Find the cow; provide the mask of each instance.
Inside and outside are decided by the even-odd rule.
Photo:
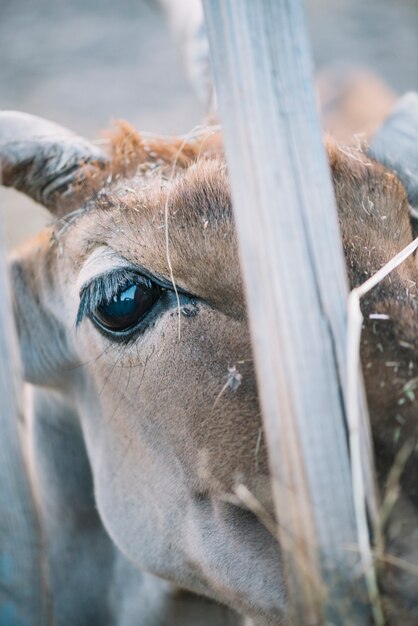
[[[0,113],[0,153],[4,185],[14,187],[44,205],[54,218],[51,226],[11,254],[10,267],[15,317],[26,386],[24,427],[25,449],[38,508],[44,549],[51,620],[58,625],[160,626],[176,624],[286,626],[288,601],[280,547],[275,534],[239,495],[242,484],[274,521],[266,443],[259,404],[227,172],[220,136],[209,130],[184,139],[148,138],[121,122],[103,149],[46,120],[14,111]],[[373,434],[379,482],[383,490],[405,441],[416,441],[418,318],[416,259],[411,256],[363,300],[362,360]],[[327,149],[337,202],[341,232],[351,288],[360,285],[413,239],[407,195],[397,176],[363,151],[343,149],[329,139]],[[417,453],[412,450],[403,473],[401,496],[386,521],[387,552],[417,562],[415,465]],[[393,623],[416,623],[417,578],[387,565],[382,585],[386,610]]]

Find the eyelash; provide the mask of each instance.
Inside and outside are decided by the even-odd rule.
[[[77,328],[85,318],[93,315],[99,306],[110,302],[115,293],[122,290],[136,280],[140,273],[127,269],[120,269],[96,278],[83,288],[80,293],[80,302],[77,314],[76,323]]]

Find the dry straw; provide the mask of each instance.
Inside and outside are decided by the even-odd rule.
[[[367,516],[365,478],[362,460],[362,427],[359,398],[361,394],[360,380],[360,342],[363,319],[360,306],[360,299],[376,286],[413,253],[418,247],[418,237],[408,245],[371,277],[361,285],[350,292],[348,300],[347,381],[347,413],[352,473],[352,486],[360,554],[376,624],[379,626],[383,624],[384,620],[379,598]]]

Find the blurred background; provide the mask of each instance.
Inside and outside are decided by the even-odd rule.
[[[109,127],[114,119],[123,118],[142,130],[168,134],[183,134],[202,121],[207,111],[207,99],[200,89],[200,100],[191,84],[184,42],[185,36],[197,37],[198,43],[191,47],[192,54],[203,56],[201,35],[197,23],[199,11],[193,7],[194,0],[21,0],[0,0],[0,108],[21,110],[46,117],[90,138],[98,138],[101,129]],[[385,109],[393,96],[418,87],[418,0],[306,0],[306,6],[316,69],[322,89],[326,110],[341,82],[357,67],[369,72],[362,75],[363,107],[368,107],[370,95],[363,85],[374,83],[377,105]],[[40,228],[49,219],[44,211],[15,192],[2,189],[0,199],[8,246],[14,245]],[[337,122],[330,118],[326,126],[337,129]],[[197,66],[203,67],[201,57]]]

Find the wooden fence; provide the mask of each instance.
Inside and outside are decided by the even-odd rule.
[[[301,0],[204,0],[204,5],[233,198],[265,430],[267,434],[280,542],[284,554],[292,610],[291,625],[352,624],[363,625],[382,620],[375,602],[366,510],[366,495],[373,501],[370,459],[366,448],[350,448],[347,433],[360,428],[367,433],[367,423],[349,424],[347,419],[346,306],[348,288],[332,187],[316,112],[311,59]],[[17,430],[19,413],[17,372],[18,361],[3,249],[0,245],[0,346],[2,366],[0,382],[0,620],[0,624],[42,624],[40,540]],[[365,417],[361,379],[355,400]],[[33,587],[21,589],[21,581],[33,580]],[[359,545],[359,552],[347,548]]]
[[[291,625],[326,624],[369,624],[373,618],[381,624],[381,616],[375,595],[375,586],[368,534],[365,487],[373,485],[367,451],[355,445],[350,454],[347,432],[351,425],[347,423],[346,308],[348,288],[333,191],[316,110],[311,59],[301,0],[205,0],[204,5],[213,69],[231,184],[264,424],[267,435],[278,525],[278,535],[284,555],[292,608]],[[362,402],[361,383],[355,402]],[[360,547],[357,553],[347,549],[352,545]],[[356,426],[367,432],[364,422]],[[363,440],[355,436],[356,445]]]

